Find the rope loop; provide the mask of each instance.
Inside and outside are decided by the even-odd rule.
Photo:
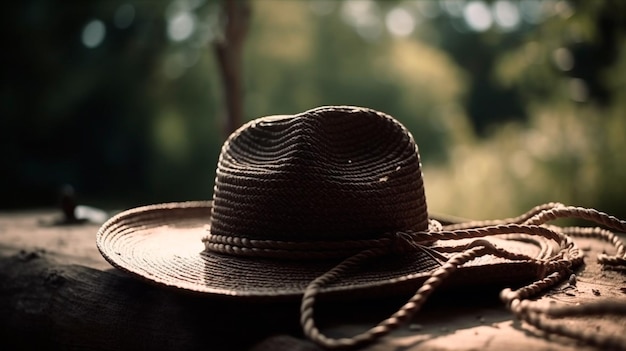
[[[418,312],[431,294],[456,271],[466,263],[480,256],[491,255],[513,261],[529,261],[539,266],[538,280],[515,290],[508,288],[501,290],[500,299],[514,316],[544,331],[570,337],[592,345],[626,349],[626,339],[615,336],[606,336],[574,330],[570,325],[554,321],[559,317],[609,313],[626,315],[626,304],[608,301],[595,304],[554,308],[527,300],[541,294],[566,280],[572,273],[572,269],[581,265],[584,256],[571,237],[596,238],[610,243],[615,247],[616,255],[600,254],[597,261],[604,265],[626,265],[626,248],[617,235],[604,228],[556,227],[545,223],[558,218],[579,218],[586,219],[612,229],[626,232],[626,222],[596,210],[568,206],[558,203],[548,203],[534,208],[521,216],[502,220],[467,222],[444,226],[435,221],[429,221],[429,230],[425,232],[402,231],[390,234],[375,247],[365,248],[353,254],[334,267],[311,282],[306,289],[301,302],[300,321],[305,335],[314,342],[328,349],[352,348],[374,342],[406,323]],[[324,335],[317,326],[314,319],[314,308],[316,299],[323,289],[359,267],[364,261],[390,254],[406,253],[412,251],[423,251],[442,265],[433,271],[407,302],[388,318],[363,333],[350,337],[335,339]],[[527,241],[537,244],[542,249],[536,258],[499,248],[485,237],[498,236],[506,239]],[[436,240],[455,240],[474,239],[463,245],[447,247],[432,245]],[[558,247],[558,252],[553,252],[545,240],[552,240]]]
[[[352,337],[336,339],[330,338],[321,333],[314,321],[314,308],[315,300],[322,288],[354,268],[364,260],[379,256],[383,251],[367,250],[347,259],[314,280],[305,290],[301,305],[301,323],[304,332],[309,339],[326,348],[333,349],[357,347],[370,343],[388,334],[402,325],[412,317],[423,305],[427,299],[444,280],[461,265],[483,254],[486,250],[484,246],[480,246],[471,248],[452,257],[441,267],[432,272],[430,276],[409,300],[397,311],[374,327],[362,333]]]

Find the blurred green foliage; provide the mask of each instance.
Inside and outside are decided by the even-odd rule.
[[[414,135],[422,155],[429,209],[473,218],[491,218],[514,215],[546,200],[595,207],[625,218],[626,172],[626,4],[620,0],[594,1],[535,0],[507,1],[372,1],[366,0],[328,1],[263,0],[252,2],[252,22],[245,45],[244,76],[246,118],[301,112],[322,105],[343,104],[365,106],[389,113],[404,123]],[[129,207],[147,203],[211,198],[216,160],[225,136],[220,133],[225,114],[222,87],[211,43],[221,38],[220,1],[193,0],[131,1],[110,0],[79,2],[33,0],[7,3],[0,17],[5,39],[0,96],[0,143],[5,158],[0,167],[0,209],[55,205],[61,184],[73,184],[82,203],[108,207]],[[491,15],[487,28],[472,28],[470,15],[475,11],[478,27]]]

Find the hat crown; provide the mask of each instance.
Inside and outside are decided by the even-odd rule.
[[[270,116],[251,121],[234,132],[223,145],[219,159],[214,190],[210,234],[257,239],[298,241],[321,240],[352,240],[377,238],[388,232],[403,230],[426,230],[428,226],[427,210],[418,150],[411,134],[397,121],[388,115],[369,109],[342,106],[338,107],[323,107],[292,116]]]

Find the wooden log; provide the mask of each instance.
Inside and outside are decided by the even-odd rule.
[[[126,276],[112,269],[104,271],[73,264],[62,264],[42,251],[22,251],[16,254],[0,257],[0,328],[2,332],[2,344],[12,349],[55,347],[74,349],[110,350],[114,349],[187,350],[201,349],[226,350],[246,349],[274,334],[288,333],[299,334],[297,307],[293,303],[279,304],[247,303],[209,299],[153,286]],[[295,339],[290,339],[292,347]]]
[[[95,350],[138,349],[163,350],[180,349],[241,350],[320,350],[315,345],[303,339],[299,324],[299,302],[271,303],[252,303],[201,297],[159,287],[133,278],[113,268],[100,256],[94,241],[98,225],[86,223],[79,225],[51,226],[58,214],[46,212],[0,213],[0,349],[91,349]],[[465,289],[460,299],[458,292],[437,292],[409,324],[367,348],[371,350],[511,350],[598,350],[567,338],[550,336],[514,319],[498,299],[497,293],[470,295]],[[543,295],[542,300],[562,304],[581,304],[607,298],[624,300],[624,272],[603,269],[594,261],[598,252],[612,253],[614,248],[609,244],[589,239],[577,239],[578,245],[586,251],[587,265],[577,273],[577,282],[574,287],[567,283]],[[332,337],[348,337],[364,331],[387,317],[406,301],[407,296],[398,298],[329,302],[324,301],[316,307],[317,322]],[[582,330],[594,330],[599,333],[622,335],[626,320],[618,316],[599,316],[598,318],[568,319],[564,322],[578,324]]]

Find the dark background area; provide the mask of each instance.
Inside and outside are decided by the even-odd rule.
[[[624,1],[502,1],[262,1],[251,2],[250,28],[244,43],[243,79],[245,120],[272,114],[297,113],[321,105],[344,104],[366,106],[390,113],[413,132],[423,159],[429,208],[468,217],[510,216],[542,202],[553,201],[598,208],[622,217],[626,216],[623,200],[626,193],[626,7]],[[72,184],[81,203],[107,208],[125,208],[149,203],[210,198],[219,148],[226,136],[223,130],[226,114],[219,66],[215,59],[214,44],[223,38],[224,18],[221,1],[57,1],[9,1],[0,15],[3,48],[0,90],[0,148],[4,158],[0,166],[0,210],[57,206],[62,185]]]

